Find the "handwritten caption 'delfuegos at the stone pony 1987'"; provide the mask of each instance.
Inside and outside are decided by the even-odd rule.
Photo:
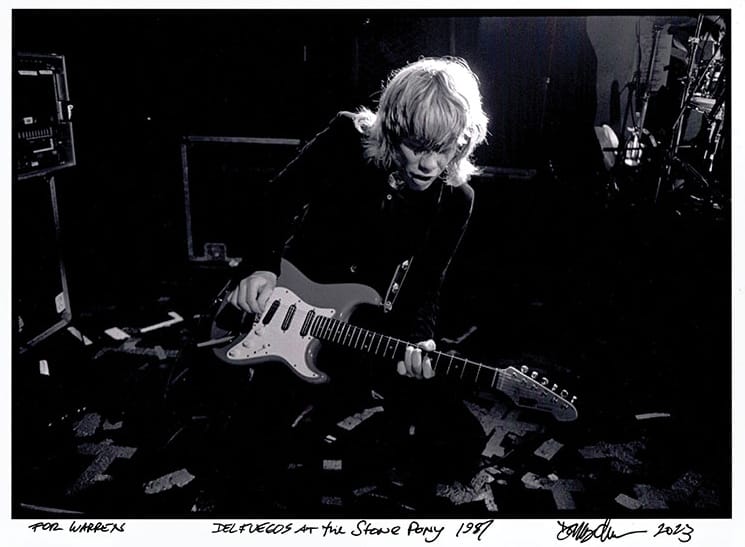
[[[436,524],[425,524],[414,520],[399,524],[379,524],[372,521],[362,519],[352,523],[328,521],[324,524],[315,523],[311,524],[294,522],[286,523],[267,522],[255,523],[213,522],[212,534],[267,534],[322,537],[337,536],[344,536],[349,538],[383,536],[418,537],[428,543],[432,543],[443,537],[452,535],[457,538],[472,537],[481,542],[494,520],[474,521],[441,521]]]
[[[323,538],[327,537],[342,536],[346,538],[392,536],[418,538],[427,543],[432,543],[446,536],[458,538],[472,538],[478,541],[482,540],[494,521],[490,520],[476,521],[439,521],[435,524],[423,523],[413,520],[400,523],[392,523],[381,524],[365,519],[354,522],[346,521],[342,522],[328,521],[324,523],[317,522],[282,522],[272,521],[250,522],[210,522],[210,534],[219,534],[279,536],[291,535],[295,537],[310,536]],[[59,532],[97,534],[106,533],[111,534],[125,532],[126,522],[68,522],[44,521],[31,524],[27,528],[35,533],[52,533]]]

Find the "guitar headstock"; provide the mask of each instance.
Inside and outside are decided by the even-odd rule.
[[[527,366],[522,366],[519,370],[511,366],[502,371],[504,381],[499,383],[502,391],[509,396],[516,405],[525,408],[529,408],[551,413],[557,421],[574,421],[577,417],[577,411],[574,405],[577,397],[573,395],[570,399],[567,390],[560,390],[556,384],[552,384],[546,377],[539,378],[539,374],[535,370],[531,373]]]

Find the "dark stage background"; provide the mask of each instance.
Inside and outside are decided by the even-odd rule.
[[[74,314],[80,317],[111,305],[124,308],[158,297],[165,289],[197,294],[196,302],[208,302],[201,269],[187,263],[180,143],[185,134],[308,139],[339,110],[374,105],[374,96],[389,71],[424,54],[464,56],[481,78],[491,136],[476,158],[492,170],[472,182],[478,199],[473,219],[443,294],[442,335],[453,339],[476,325],[463,348],[476,358],[531,354],[572,372],[584,388],[583,403],[601,416],[626,408],[650,411],[674,407],[698,425],[680,448],[723,459],[729,445],[730,372],[730,231],[727,156],[720,168],[725,207],[708,208],[686,195],[668,194],[654,204],[654,178],[629,183],[625,194],[611,195],[595,137],[597,56],[586,30],[587,16],[570,14],[530,16],[369,12],[50,12],[14,11],[13,44],[17,51],[62,54],[66,56],[78,165],[57,174],[63,244]]]
[[[374,105],[374,98],[389,71],[421,56],[455,54],[467,58],[482,80],[491,134],[488,144],[478,153],[481,164],[510,168],[543,169],[551,157],[557,163],[594,170],[597,157],[592,129],[594,114],[594,56],[581,17],[541,18],[424,17],[382,13],[352,14],[317,12],[160,13],[156,12],[52,13],[15,12],[13,45],[17,51],[52,52],[66,55],[79,166],[60,175],[71,273],[84,286],[98,289],[97,299],[118,295],[144,280],[183,265],[185,244],[179,144],[183,135],[271,137],[308,139],[339,110]],[[554,79],[547,90],[544,81],[549,71]],[[90,296],[73,288],[79,301]]]

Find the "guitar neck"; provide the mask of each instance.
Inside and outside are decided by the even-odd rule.
[[[407,346],[416,346],[410,342],[374,332],[333,318],[319,316],[306,319],[306,328],[310,334],[318,339],[395,361],[403,360],[405,352]],[[436,375],[443,376],[457,377],[464,381],[474,383],[483,387],[502,389],[502,379],[501,370],[450,354],[438,351],[426,352],[431,359],[432,368]]]

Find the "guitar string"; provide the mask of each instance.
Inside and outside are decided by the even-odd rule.
[[[269,307],[276,301],[280,302],[276,308],[270,321],[265,327],[272,323],[275,319],[284,322],[291,307],[296,306],[294,316],[290,319],[289,324],[299,319],[304,325],[308,313],[313,310],[317,314],[312,318],[308,327],[307,332],[316,338],[323,339],[312,333],[323,319],[328,320],[336,325],[349,326],[350,329],[354,329],[366,332],[362,343],[371,334],[371,340],[376,336],[381,338],[386,338],[390,341],[396,342],[396,346],[393,351],[394,357],[400,345],[416,347],[416,344],[398,338],[373,331],[336,318],[332,316],[322,315],[316,312],[317,308],[310,306],[306,309],[302,308],[296,304],[286,304],[280,299],[275,299],[270,301]],[[490,385],[495,388],[495,382],[500,390],[503,387],[519,387],[524,386],[526,379],[531,380],[535,385],[532,387],[540,387],[542,391],[549,394],[569,406],[573,405],[567,399],[546,385],[538,382],[533,378],[524,373],[520,372],[525,378],[513,378],[506,373],[507,369],[502,369],[466,358],[436,350],[428,353],[451,358],[451,362],[444,374],[446,375],[450,374],[449,370],[452,365],[452,360],[457,359],[463,366],[460,376],[463,380],[463,372],[467,365],[474,365],[479,368],[479,372],[476,373],[474,381],[478,386],[479,380],[480,370],[485,369],[496,374]],[[332,339],[325,339],[328,342],[344,345],[348,342],[341,342]],[[257,324],[263,322],[263,314],[255,320]],[[389,346],[388,345],[382,354],[385,359],[385,353]],[[361,349],[354,346],[349,346],[355,349]],[[357,341],[359,341],[359,334],[357,334]],[[304,302],[298,298],[298,302]],[[325,325],[322,330],[326,330]],[[440,370],[435,370],[436,374]]]
[[[392,352],[395,357],[399,345],[415,345],[407,341],[375,332],[370,330],[330,316],[317,314],[311,319],[307,329],[308,333],[317,338],[335,343],[346,345],[355,340],[353,349],[362,349],[355,346],[360,340],[360,332],[352,333],[350,340],[346,339],[351,333],[341,334],[338,327],[342,325],[341,332],[347,327],[352,330],[360,331],[365,333],[362,339],[363,346],[369,335],[371,343],[377,335],[381,340],[386,337],[389,341],[382,353],[384,358],[391,341],[397,342]],[[526,377],[515,379],[505,374],[505,370],[494,367],[465,358],[439,351],[433,351],[438,355],[437,363],[433,368],[437,374],[436,366],[439,366],[439,356],[450,357],[450,362],[444,374],[448,375],[454,359],[460,361],[463,366],[460,376],[462,380],[467,365],[476,365],[479,369],[474,378],[474,382],[478,384],[481,369],[485,369],[494,373],[494,377],[490,383],[491,387],[500,386],[504,387],[523,386],[528,378],[545,393],[571,406],[568,401],[553,389],[549,390],[547,385],[536,382],[534,378],[528,376],[521,372]],[[280,299],[270,323],[278,314],[281,318],[281,310],[286,316],[281,320],[284,323],[290,310],[294,304],[284,304]],[[312,307],[304,310],[296,308],[295,315],[305,323],[309,312],[316,310]],[[332,338],[340,334],[344,339],[343,343]],[[303,319],[303,311],[307,312]],[[326,324],[320,324],[325,320]],[[327,337],[327,331],[331,337]],[[294,316],[290,322],[296,318]]]

